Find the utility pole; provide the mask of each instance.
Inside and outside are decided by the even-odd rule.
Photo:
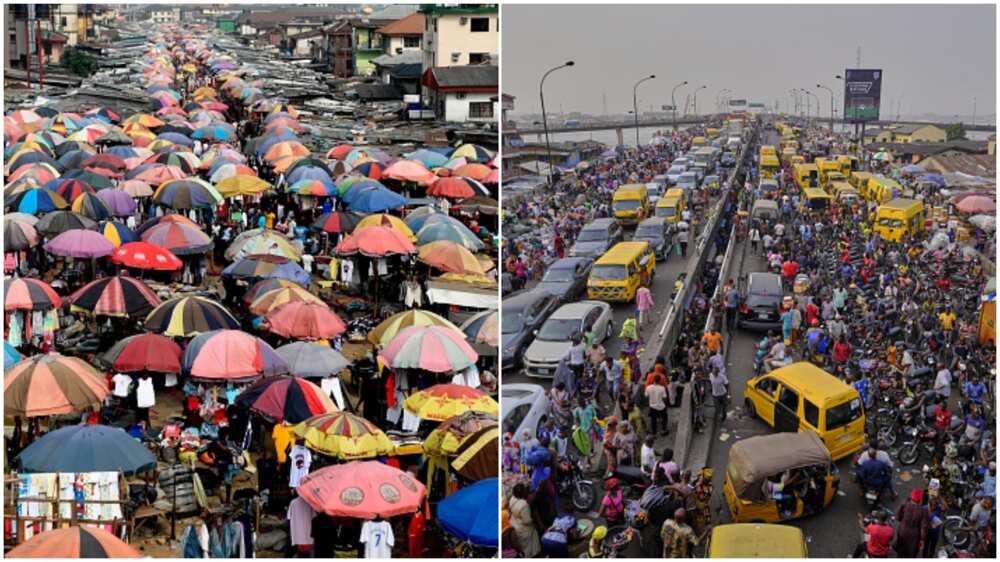
[[[977,109],[977,99],[974,95],[973,100],[973,106],[972,125],[974,126],[976,125]]]
[[[603,116],[607,117],[607,105],[606,92],[602,94],[602,98]]]
[[[41,33],[40,22],[37,18],[35,21],[36,29],[36,49],[38,58],[39,70],[39,89],[44,90],[44,51],[42,45],[42,38]]]
[[[856,68],[860,69],[861,67],[861,47],[859,44],[856,49]]]

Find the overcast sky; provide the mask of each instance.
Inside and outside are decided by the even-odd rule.
[[[891,103],[894,116],[898,97],[902,96],[902,114],[970,115],[976,96],[979,116],[993,113],[996,106],[996,7],[987,5],[771,6],[535,6],[503,5],[502,70],[503,92],[516,96],[515,115],[540,111],[538,83],[545,70],[572,59],[577,66],[554,72],[545,82],[546,110],[601,114],[602,94],[606,94],[608,113],[622,113],[632,108],[632,87],[641,77],[656,74],[657,78],[638,87],[640,112],[669,103],[671,88],[686,79],[691,85],[678,89],[677,104],[682,107],[684,95],[700,84],[708,87],[698,93],[699,112],[712,110],[718,92],[727,87],[735,97],[772,104],[778,98],[783,112],[790,102],[789,88],[805,88],[814,91],[822,102],[822,115],[829,115],[829,92],[815,88],[817,82],[834,90],[840,106],[843,86],[834,76],[855,65],[857,47],[861,45],[862,68],[883,68],[882,117]]]

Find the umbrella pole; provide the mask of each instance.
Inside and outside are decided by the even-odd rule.
[[[170,541],[176,541],[176,523],[177,491],[177,481],[178,475],[176,471],[177,464],[174,464],[174,471],[172,483],[172,499],[171,522],[171,528]]]

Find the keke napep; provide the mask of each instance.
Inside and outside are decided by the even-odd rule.
[[[798,433],[782,433],[748,438],[735,443],[730,450],[724,488],[725,499],[734,522],[758,522],[773,523],[815,514],[825,509],[833,500],[839,487],[839,475],[827,448],[817,435],[809,430]]]

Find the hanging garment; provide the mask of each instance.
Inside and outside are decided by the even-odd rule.
[[[403,412],[403,417],[402,430],[409,432],[415,432],[419,427],[420,422],[420,418],[408,410],[407,411],[404,407]]]

